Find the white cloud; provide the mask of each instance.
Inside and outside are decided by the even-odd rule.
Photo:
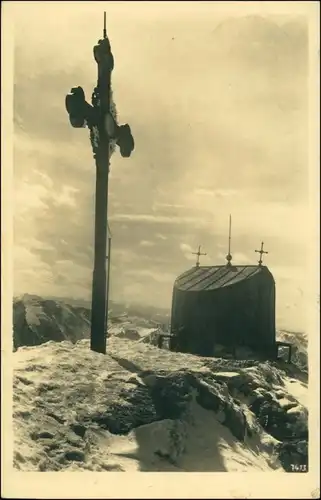
[[[168,203],[154,202],[153,205],[152,210],[155,211],[159,209],[165,208],[178,209],[182,209],[187,208],[185,204]]]
[[[134,270],[129,270],[125,273],[129,276],[134,276],[138,278],[142,277],[147,278],[149,278],[159,283],[173,283],[175,279],[175,276],[169,273],[163,272],[160,273],[154,270],[148,269],[140,269],[142,270],[136,269],[132,269]]]
[[[241,252],[235,252],[231,251],[232,257],[232,263],[236,265],[257,265],[257,262],[258,258],[256,259],[253,253],[253,258],[251,258],[247,255]],[[217,263],[217,265],[221,265],[226,262],[226,256],[228,252],[226,250],[226,253],[220,252],[218,253],[217,258],[220,262]]]
[[[194,190],[195,195],[200,196],[214,196],[214,191],[212,190],[201,188],[199,188]]]
[[[234,252],[233,255],[233,260],[235,263],[246,264],[255,264],[253,261],[253,259],[251,259],[246,255],[244,253],[238,252]]]
[[[22,238],[19,241],[19,245],[15,245],[15,251],[20,252],[24,252],[26,251],[32,254],[32,250],[50,250],[48,251],[54,250],[54,247],[48,243],[44,241],[35,238],[30,235],[30,236]]]
[[[48,190],[45,186],[37,184],[31,184],[26,181],[22,181],[14,188],[14,216],[17,217],[23,216],[26,212],[32,209],[41,209],[46,207],[44,201],[48,194]]]
[[[71,207],[75,207],[75,199],[73,195],[79,191],[75,188],[71,186],[63,186],[61,193],[58,195],[53,195],[52,197],[57,205],[66,205]]]
[[[196,251],[196,250],[192,248],[189,244],[184,243],[180,243],[180,249],[184,252],[189,252],[191,253]]]
[[[196,188],[198,189],[194,190],[194,194],[201,197],[205,196],[214,197],[233,197],[239,194],[240,193],[236,190],[230,189],[219,189],[213,190],[202,188]]]
[[[155,243],[151,241],[146,240],[142,240],[141,242],[140,240],[140,246],[149,247],[155,246]]]
[[[19,294],[27,292],[32,293],[44,294],[48,293],[48,287],[54,282],[52,270],[48,265],[43,262],[30,250],[23,246],[19,246],[15,245],[14,250],[14,289],[16,294]]]
[[[196,256],[188,253],[185,253],[184,256],[186,260],[191,261],[196,261]]]
[[[121,262],[121,264],[130,264],[138,258],[139,258],[139,254],[137,254],[133,251],[128,249],[122,248],[117,248],[113,250],[112,251],[112,260],[115,258]]]
[[[127,214],[123,213],[121,214],[116,214],[111,216],[109,220],[118,222],[125,221],[144,222],[148,222],[166,224],[184,224],[182,223],[191,224],[204,225],[205,221],[196,217],[188,217],[180,216],[180,217],[160,215],[140,214]]]

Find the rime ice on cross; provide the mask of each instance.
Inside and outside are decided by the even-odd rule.
[[[208,255],[205,253],[201,253],[200,248],[201,250],[201,246],[198,247],[198,252],[192,252],[193,255],[197,255],[196,267],[199,267],[200,263],[199,258],[202,254],[202,256]]]
[[[263,262],[262,258],[263,254],[268,254],[268,252],[263,250],[264,242],[261,242],[261,248],[260,250],[256,250],[254,251],[260,254],[260,258],[258,262],[259,266],[261,266]]]
[[[91,104],[86,101],[84,90],[80,86],[72,88],[70,93],[66,96],[65,103],[71,125],[75,128],[89,127],[90,139],[96,166],[95,228],[94,265],[92,287],[91,332],[91,350],[101,353],[106,354],[106,337],[108,313],[109,273],[106,272],[108,187],[110,157],[116,143],[119,147],[122,157],[129,157],[134,149],[134,140],[129,125],[118,125],[112,102],[111,75],[114,68],[114,59],[106,29],[106,12],[104,14],[103,38],[94,46],[93,53],[98,68],[97,83],[92,94]],[[110,257],[107,264],[110,269]]]

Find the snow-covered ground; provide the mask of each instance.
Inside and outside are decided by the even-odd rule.
[[[277,332],[280,340],[293,341],[295,364],[199,357],[189,354],[171,352],[157,347],[160,322],[166,330],[168,316],[152,311],[152,316],[130,308],[123,311],[118,306],[111,315],[109,323],[107,356],[92,352],[88,344],[90,313],[84,304],[69,303],[27,295],[14,302],[14,437],[14,468],[23,471],[220,471],[289,471],[293,463],[308,466],[307,444],[308,434],[306,339],[300,333],[291,339],[291,332]]]
[[[137,341],[112,336],[109,340],[107,356],[91,352],[88,340],[81,340],[75,344],[65,341],[59,343],[51,341],[36,347],[21,347],[14,354],[14,431],[15,439],[14,468],[24,471],[203,471],[269,471],[282,472],[286,458],[280,452],[280,440],[272,436],[273,425],[264,429],[265,424],[255,406],[260,401],[272,401],[276,406],[284,428],[295,430],[302,449],[296,457],[304,456],[307,411],[291,393],[295,383],[291,383],[284,373],[268,363],[244,367],[230,360],[200,358],[189,354],[174,353]]]
[[[284,385],[287,392],[295,397],[303,406],[308,407],[308,385],[292,378],[286,377],[284,379]]]

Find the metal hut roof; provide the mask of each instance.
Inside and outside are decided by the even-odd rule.
[[[208,291],[223,288],[251,278],[260,273],[268,271],[265,266],[250,265],[244,266],[229,266],[224,265],[220,266],[196,266],[180,275],[176,280],[174,285],[176,289],[187,291]]]

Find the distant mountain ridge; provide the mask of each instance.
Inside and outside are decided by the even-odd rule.
[[[50,299],[46,299],[33,295],[26,294],[21,297],[14,299],[13,306],[13,345],[14,349],[23,346],[39,345],[52,340],[59,342],[64,340],[68,340],[72,342],[85,338],[89,338],[90,328],[90,311],[88,307],[72,305],[62,301]]]
[[[22,346],[32,346],[42,344],[52,340],[58,342],[66,340],[74,343],[82,339],[88,339],[90,335],[91,305],[89,301],[81,299],[73,299],[50,297],[42,297],[35,295],[25,294],[19,297],[14,298],[13,305],[13,346],[15,350]],[[132,324],[132,328],[141,327],[151,328],[162,324],[168,326],[170,322],[170,311],[162,310],[155,307],[133,304],[121,304],[110,301],[109,317],[111,324]],[[277,330],[277,340],[288,342],[292,343],[292,362],[302,370],[308,372],[307,344],[307,338],[305,334],[300,332],[292,332],[285,330]]]
[[[86,339],[90,337],[91,302],[81,299],[73,299],[50,297],[42,297],[30,294],[26,294],[14,298],[13,305],[13,346],[15,350],[22,346],[28,346],[39,345],[52,340],[57,342],[68,340],[74,343],[81,339]],[[115,317],[122,315],[138,318],[145,318],[153,323],[169,323],[169,312],[151,307],[128,304],[118,304],[110,302],[109,317]]]
[[[110,300],[109,303],[109,309],[112,310],[113,314],[120,314],[125,313],[136,316],[159,318],[161,318],[165,321],[167,321],[170,315],[170,310],[163,308],[159,308],[149,305],[144,305],[132,302],[121,303]],[[86,299],[65,297],[48,296],[42,297],[31,294],[23,294],[14,298],[14,302],[18,300],[28,300],[33,297],[38,300],[52,300],[59,303],[62,303],[77,307],[83,307],[91,310],[91,301]]]

